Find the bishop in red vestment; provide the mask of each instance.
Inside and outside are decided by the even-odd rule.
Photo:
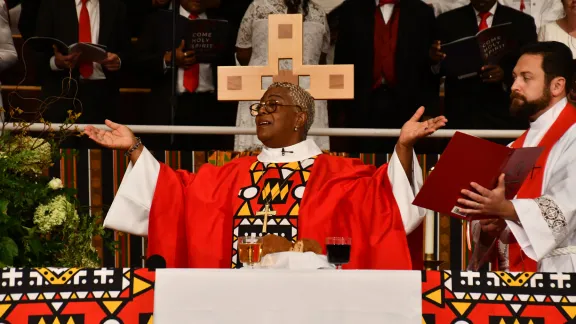
[[[158,254],[165,258],[168,267],[200,268],[241,268],[237,255],[238,236],[275,234],[293,241],[304,238],[317,240],[322,246],[327,236],[352,237],[351,261],[343,268],[358,269],[411,269],[412,265],[406,235],[419,225],[426,211],[410,204],[422,182],[422,174],[412,148],[417,139],[430,135],[448,121],[442,116],[422,122],[418,121],[424,112],[422,107],[404,126],[390,163],[379,168],[362,164],[358,159],[348,159],[324,154],[306,135],[314,119],[314,100],[304,89],[289,83],[274,83],[268,90],[260,102],[251,107],[251,113],[255,117],[258,138],[265,145],[259,157],[238,158],[221,167],[205,165],[195,173],[173,169],[155,160],[127,127],[106,121],[112,131],[99,130],[89,125],[85,130],[91,139],[109,148],[127,149],[130,155],[131,163],[105,221],[104,226],[129,233],[148,236],[148,255]]]

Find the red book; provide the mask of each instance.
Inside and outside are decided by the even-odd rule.
[[[526,177],[530,176],[535,164],[543,149],[539,147],[529,147],[516,149],[497,144],[493,142],[465,134],[460,132],[456,132],[436,165],[413,202],[417,206],[462,219],[493,218],[488,216],[480,216],[470,217],[458,211],[464,206],[457,203],[458,198],[466,198],[461,193],[462,188],[475,191],[470,185],[471,181],[489,189],[493,189],[497,186],[498,178],[502,173],[506,174],[505,180],[506,186],[506,198],[511,200],[515,197]]]

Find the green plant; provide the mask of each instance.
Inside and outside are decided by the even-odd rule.
[[[29,267],[99,267],[101,262],[92,243],[93,237],[106,235],[102,225],[102,215],[92,213],[86,208],[81,207],[76,197],[76,190],[63,187],[61,179],[47,177],[45,171],[56,161],[61,159],[59,145],[65,137],[72,135],[70,127],[79,115],[69,113],[68,126],[53,131],[50,124],[42,122],[45,126],[45,130],[39,133],[37,138],[29,136],[30,123],[18,120],[16,129],[9,132],[5,130],[6,121],[0,130],[0,267],[8,266]],[[19,112],[11,110],[10,117]]]

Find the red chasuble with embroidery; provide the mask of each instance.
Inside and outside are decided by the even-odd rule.
[[[240,268],[236,254],[238,236],[261,234],[265,217],[262,213],[267,202],[276,215],[267,217],[267,232],[288,238],[293,241],[304,238],[317,240],[323,247],[326,236],[346,236],[352,238],[351,261],[343,268],[358,269],[412,269],[404,226],[388,178],[386,165],[379,168],[362,164],[360,160],[343,158],[326,155],[319,155],[302,161],[287,163],[264,163],[257,161],[256,157],[246,157],[233,160],[222,167],[206,165],[194,174],[183,171],[174,171],[162,163],[150,212],[148,236],[148,255],[159,254],[165,258],[168,267],[209,268]]]

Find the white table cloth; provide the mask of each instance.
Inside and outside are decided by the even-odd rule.
[[[257,324],[264,323],[309,324],[328,323],[333,324],[348,323],[352,324],[373,323],[418,324],[422,323],[421,271],[376,271],[354,270],[296,270],[256,269],[243,271],[228,269],[158,269],[155,284],[154,324],[189,323],[244,323]]]

